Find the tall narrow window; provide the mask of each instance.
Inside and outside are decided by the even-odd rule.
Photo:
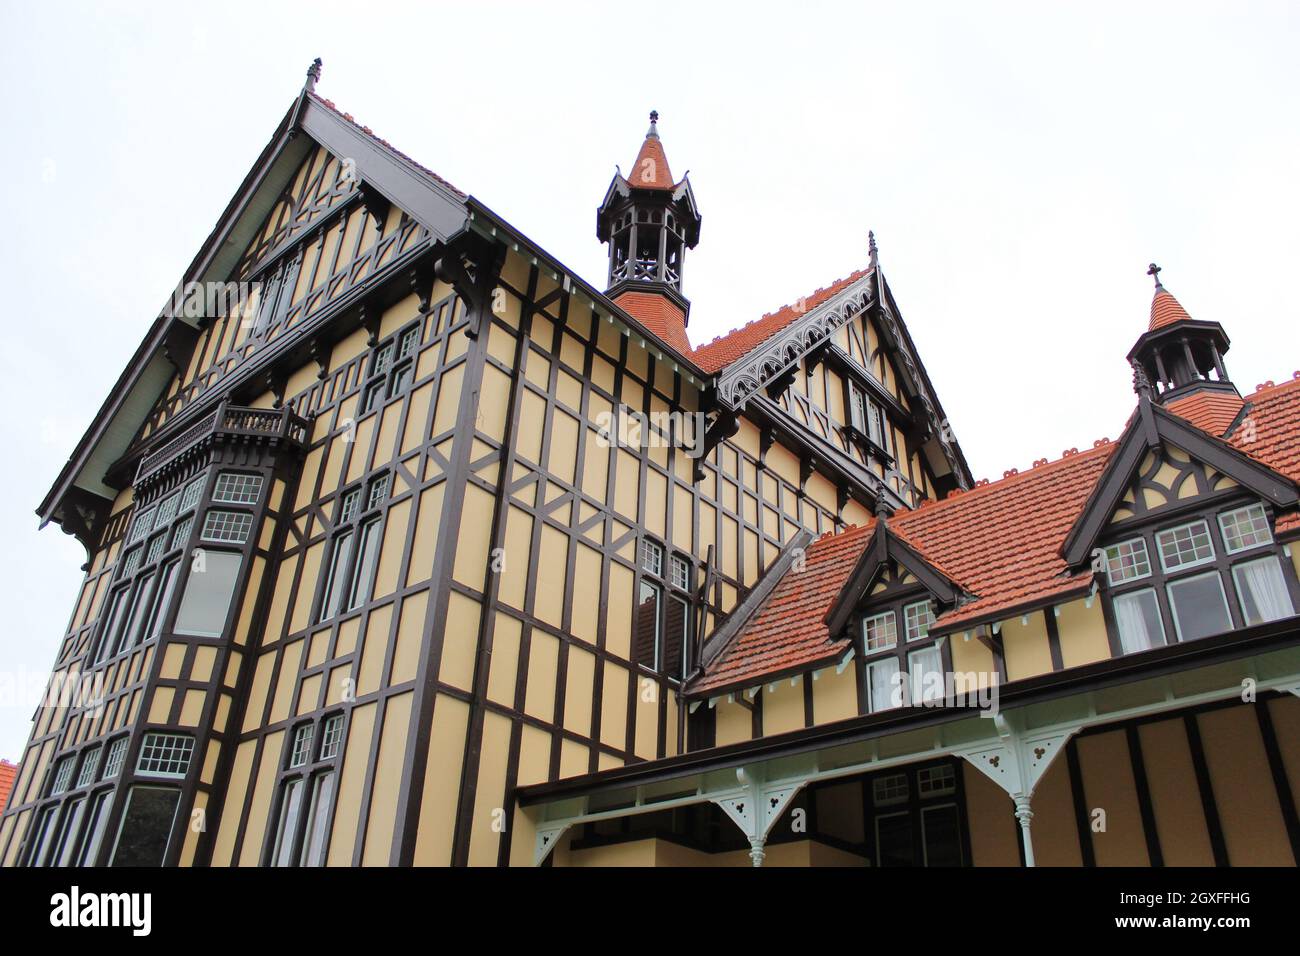
[[[1243,616],[1247,625],[1253,625],[1288,617],[1294,614],[1294,608],[1277,556],[1271,555],[1262,559],[1242,563],[1233,567],[1233,575]]]
[[[300,865],[312,867],[324,866],[328,834],[328,824],[335,784],[335,774],[332,770],[314,776],[312,783],[312,794],[307,817],[303,846],[300,858]]]
[[[112,790],[102,790],[91,797],[89,810],[86,818],[85,833],[75,859],[75,865],[81,867],[94,866],[96,862],[107,824],[109,802],[112,795]]]
[[[285,781],[276,833],[276,841],[272,857],[272,866],[283,867],[292,865],[293,857],[293,847],[301,808],[303,792],[303,780],[299,777]]]
[[[1155,591],[1149,588],[1116,596],[1113,603],[1121,646],[1124,653],[1133,653],[1164,645],[1164,634],[1159,604]]]
[[[369,597],[380,546],[380,531],[381,519],[377,516],[368,520],[361,526],[358,537],[357,555],[350,583],[346,610],[352,610],[361,606]]]

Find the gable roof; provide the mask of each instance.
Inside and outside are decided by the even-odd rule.
[[[1215,468],[1277,507],[1292,508],[1300,499],[1294,480],[1270,468],[1241,450],[1209,434],[1152,402],[1144,395],[1119,442],[1119,451],[1108,464],[1062,544],[1062,554],[1069,567],[1076,568],[1084,565],[1126,491],[1141,460],[1147,451],[1167,442]]]
[[[773,677],[840,659],[846,649],[842,643],[832,642],[824,619],[827,608],[844,586],[858,554],[868,541],[875,524],[874,520],[862,526],[850,526],[838,533],[827,533],[808,546],[802,569],[791,568],[783,573],[769,596],[730,646],[688,687],[692,695],[751,685],[760,677]]]
[[[296,97],[183,276],[180,285],[208,280],[226,281],[253,231],[259,227],[313,141],[336,155],[354,159],[359,179],[427,227],[437,240],[446,240],[465,228],[464,194],[306,88]],[[42,525],[52,520],[65,520],[64,509],[70,498],[111,503],[117,492],[102,481],[108,469],[128,449],[158,395],[169,383],[175,371],[163,354],[166,341],[178,324],[191,325],[195,320],[173,314],[170,299],[152,324],[38,508]]]
[[[1117,473],[1124,442],[1102,440],[1086,451],[1068,450],[1060,460],[1038,462],[1028,472],[1009,471],[1000,482],[980,482],[975,488],[888,518],[888,534],[912,548],[930,567],[973,597],[936,617],[932,634],[966,630],[1088,593],[1094,583],[1090,565],[1073,574],[1062,547],[1109,473]],[[836,662],[852,647],[850,641],[833,639],[826,619],[844,599],[853,600],[846,588],[873,543],[879,522],[821,536],[807,550],[805,573],[787,572],[771,588],[772,595],[721,656],[685,689],[691,697],[712,696]],[[1300,481],[1300,374],[1280,385],[1268,383],[1246,398],[1245,414],[1225,442],[1161,408],[1152,406],[1152,417],[1166,436],[1194,446],[1219,448],[1217,459],[1257,484],[1262,476],[1271,491],[1291,500],[1295,489],[1285,483]],[[1279,538],[1300,534],[1300,512],[1293,503],[1278,517],[1276,528]],[[1135,414],[1125,437],[1142,432],[1141,414]]]
[[[870,267],[855,272],[824,287],[790,305],[786,305],[696,348],[691,355],[697,364],[707,372],[715,373],[748,354],[754,349],[807,314],[811,310],[825,303],[873,272]]]

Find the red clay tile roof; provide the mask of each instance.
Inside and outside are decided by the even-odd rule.
[[[673,190],[675,186],[663,146],[657,133],[648,134],[642,145],[634,163],[631,174],[626,180],[633,188],[663,190]]]
[[[700,368],[709,373],[715,373],[742,357],[804,315],[810,310],[824,303],[871,273],[869,269],[860,270],[817,291],[794,304],[785,306],[780,309],[699,347],[690,355]]]
[[[837,534],[824,535],[809,546],[803,570],[790,569],[739,636],[690,689],[692,694],[719,688],[752,685],[759,676],[778,673],[838,658],[847,649],[843,643],[832,643],[823,617],[845,583],[860,553],[870,539],[874,521],[860,527],[852,526]]]
[[[15,783],[19,766],[8,761],[0,759],[0,812],[4,811],[10,794]]]
[[[420,172],[431,178],[454,193],[462,199],[468,198],[466,194],[442,177],[399,150],[390,143],[377,135],[368,127],[357,122],[351,114],[340,111],[331,100],[324,98],[313,92],[307,94],[315,102],[334,113],[355,127],[367,136],[384,147],[387,151]]]
[[[1231,425],[1242,408],[1244,403],[1240,396],[1219,392],[1201,392],[1179,398],[1165,406],[1168,410],[1215,437],[1222,437]]]
[[[1117,444],[1106,443],[1090,449],[890,518],[889,530],[914,549],[936,569],[977,599],[939,616],[936,629],[950,629],[1039,602],[1088,591],[1092,576],[1068,577],[1059,549]],[[820,538],[809,547],[805,573],[789,572],[742,634],[688,690],[692,695],[719,688],[754,686],[769,675],[831,662],[848,648],[843,642],[832,643],[823,621],[870,537],[873,524]]]
[[[1091,587],[1091,575],[1067,577],[1067,566],[1058,551],[1117,445],[1109,442],[1089,449],[895,517],[889,524],[924,557],[977,599],[939,616],[935,629],[946,629],[1059,596],[1080,592]]]
[[[1278,385],[1266,383],[1244,399],[1249,407],[1246,415],[1227,440],[1230,444],[1293,481],[1300,482],[1300,371],[1296,371],[1291,381]],[[1300,514],[1293,513],[1279,517],[1275,527],[1279,535],[1300,530]]]
[[[614,297],[613,301],[640,322],[651,332],[682,355],[691,355],[691,349],[685,326],[685,318],[682,310],[664,295],[648,292],[626,291]]]
[[[1089,591],[1093,580],[1089,573],[1070,576],[1059,549],[1118,445],[1103,440],[1084,452],[1071,451],[1055,462],[1044,462],[1023,473],[1011,472],[1002,479],[889,518],[889,530],[975,599],[939,616],[935,631],[951,631],[1016,614],[1022,610]],[[753,686],[773,676],[832,662],[848,648],[843,641],[832,643],[823,621],[869,540],[874,523],[820,538],[809,547],[805,573],[788,572],[740,635],[689,689],[691,694]],[[1226,441],[1281,474],[1300,483],[1300,374],[1282,385],[1267,383],[1245,399],[1249,411]],[[1276,525],[1279,536],[1300,532],[1300,512],[1281,515]],[[1186,404],[1172,409],[1201,428]],[[1206,419],[1211,428],[1218,424],[1217,411]]]
[[[1190,320],[1190,316],[1172,294],[1159,286],[1152,301],[1150,322],[1148,331],[1154,331],[1179,321]]]

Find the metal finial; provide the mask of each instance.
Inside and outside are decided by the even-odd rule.
[[[876,240],[874,235],[874,231],[869,231],[868,235],[869,243],[869,252],[870,262],[873,268],[878,265],[878,250]]]
[[[657,110],[652,110],[649,115],[650,122],[650,126],[647,132],[647,138],[653,137],[657,138],[658,134],[656,125],[659,117]]]
[[[315,87],[321,76],[322,66],[322,59],[318,57],[314,59],[307,72],[306,89],[310,92],[314,91]]]
[[[1162,271],[1161,267],[1154,263],[1150,263],[1146,274],[1153,276],[1155,283],[1155,287],[1158,291],[1163,290],[1163,287],[1158,274]]]

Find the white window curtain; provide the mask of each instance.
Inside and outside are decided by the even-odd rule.
[[[1140,652],[1154,647],[1163,642],[1159,633],[1159,613],[1153,591],[1145,590],[1116,597],[1113,603],[1122,651],[1126,654]]]
[[[1292,615],[1294,610],[1277,557],[1270,557],[1237,566],[1234,571],[1243,612],[1249,625],[1276,620]]]
[[[898,660],[892,656],[872,663],[869,667],[871,702],[871,710],[874,712],[901,706],[902,702],[901,685],[898,680]]]
[[[915,705],[926,701],[943,699],[944,695],[942,660],[938,646],[912,652],[909,656],[909,668],[911,680],[911,703]]]

